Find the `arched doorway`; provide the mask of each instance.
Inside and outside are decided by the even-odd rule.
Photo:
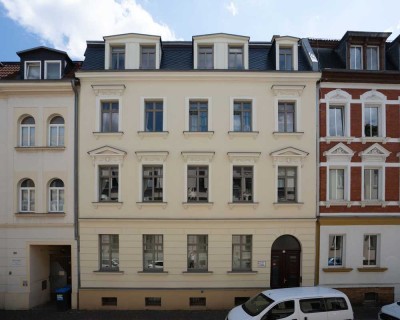
[[[290,235],[283,235],[276,239],[273,244],[271,250],[271,270],[270,287],[273,288],[296,287],[300,286],[300,257],[301,249],[299,241],[294,237]]]

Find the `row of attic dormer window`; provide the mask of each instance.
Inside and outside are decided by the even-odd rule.
[[[105,43],[105,70],[141,69],[146,70],[151,69],[159,69],[161,60],[161,37],[157,36],[134,34],[124,34],[104,37]],[[226,34],[212,34],[212,35],[193,36],[193,61],[194,69],[220,69],[243,70],[249,69],[249,37]],[[300,39],[287,36],[283,37],[275,36],[273,40],[275,42],[276,70],[283,70],[287,71],[298,70],[298,43]]]

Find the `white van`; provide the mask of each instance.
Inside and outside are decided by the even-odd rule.
[[[232,309],[224,320],[273,320],[277,319],[304,320],[353,320],[354,318],[352,307],[347,296],[343,293],[334,289],[323,287],[299,287],[295,288],[290,288],[267,290],[262,292],[250,299],[245,303]]]

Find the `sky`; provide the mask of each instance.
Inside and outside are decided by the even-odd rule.
[[[39,46],[46,46],[67,52],[73,60],[83,60],[87,40],[103,40],[103,36],[125,33],[139,33],[159,35],[163,41],[180,40],[191,41],[192,36],[220,32],[249,36],[251,41],[270,41],[273,35],[288,35],[300,38],[304,37],[330,39],[340,39],[346,31],[369,31],[392,32],[391,41],[400,34],[400,0],[216,0],[0,0],[0,61],[19,61],[16,52]]]

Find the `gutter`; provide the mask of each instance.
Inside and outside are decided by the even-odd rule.
[[[71,85],[74,92],[74,237],[76,241],[77,245],[77,278],[78,282],[77,299],[77,309],[79,309],[79,290],[81,287],[80,264],[80,250],[79,227],[79,192],[78,169],[79,161],[78,162],[79,141],[78,137],[79,131],[79,91],[78,86],[80,85],[77,79],[71,80]]]
[[[315,269],[315,285],[319,285],[319,272],[320,250],[320,224],[319,220],[320,214],[319,210],[320,188],[320,148],[319,144],[320,128],[319,114],[320,108],[319,102],[320,98],[320,79],[316,84],[316,158],[317,156],[316,163],[316,220],[316,246],[315,244],[316,251],[315,258],[316,256]]]

